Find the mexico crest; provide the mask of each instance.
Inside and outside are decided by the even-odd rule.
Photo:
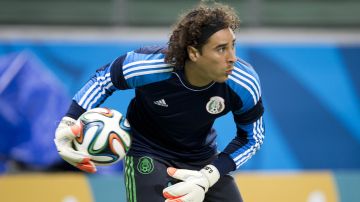
[[[137,167],[138,171],[142,174],[149,174],[153,171],[154,167],[153,161],[152,158],[145,156],[139,159]]]
[[[206,106],[206,110],[211,114],[218,114],[222,112],[225,108],[225,103],[223,98],[218,96],[213,96],[215,97],[211,97],[209,101],[207,102]]]

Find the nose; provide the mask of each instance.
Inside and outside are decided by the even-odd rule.
[[[232,64],[236,62],[237,58],[236,59],[235,49],[233,49],[229,51],[228,60],[228,62]]]

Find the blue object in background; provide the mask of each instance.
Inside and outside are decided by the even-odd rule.
[[[354,154],[360,154],[360,117],[359,86],[354,85],[354,81],[350,75],[350,71],[356,72],[360,71],[352,66],[347,66],[345,62],[348,58],[342,53],[352,47],[342,46],[338,47],[325,44],[304,44],[300,45],[285,45],[250,47],[248,51],[251,62],[258,70],[262,81],[264,96],[274,122],[280,125],[281,132],[279,136],[288,147],[291,154],[300,163],[298,169],[360,169],[360,158],[354,158]],[[355,64],[360,64],[360,59],[351,58]],[[271,135],[272,128],[269,126],[268,136]],[[356,51],[360,53],[359,46]]]
[[[11,161],[21,162],[33,169],[43,170],[60,161],[60,158],[53,142],[56,127],[59,121],[64,114],[70,102],[70,98],[65,91],[63,85],[43,64],[34,54],[29,51],[22,51],[3,55],[0,59],[0,124],[1,128],[0,133],[0,158],[2,162],[2,171],[6,172],[6,162]]]

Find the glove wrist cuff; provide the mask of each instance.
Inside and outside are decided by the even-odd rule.
[[[213,186],[219,179],[220,178],[220,174],[217,168],[213,165],[208,165],[206,166],[202,169],[200,171],[207,179],[209,183],[209,187]]]

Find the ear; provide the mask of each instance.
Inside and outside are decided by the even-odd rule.
[[[187,49],[189,59],[194,62],[196,61],[200,54],[198,50],[194,47],[192,46],[188,46]]]

